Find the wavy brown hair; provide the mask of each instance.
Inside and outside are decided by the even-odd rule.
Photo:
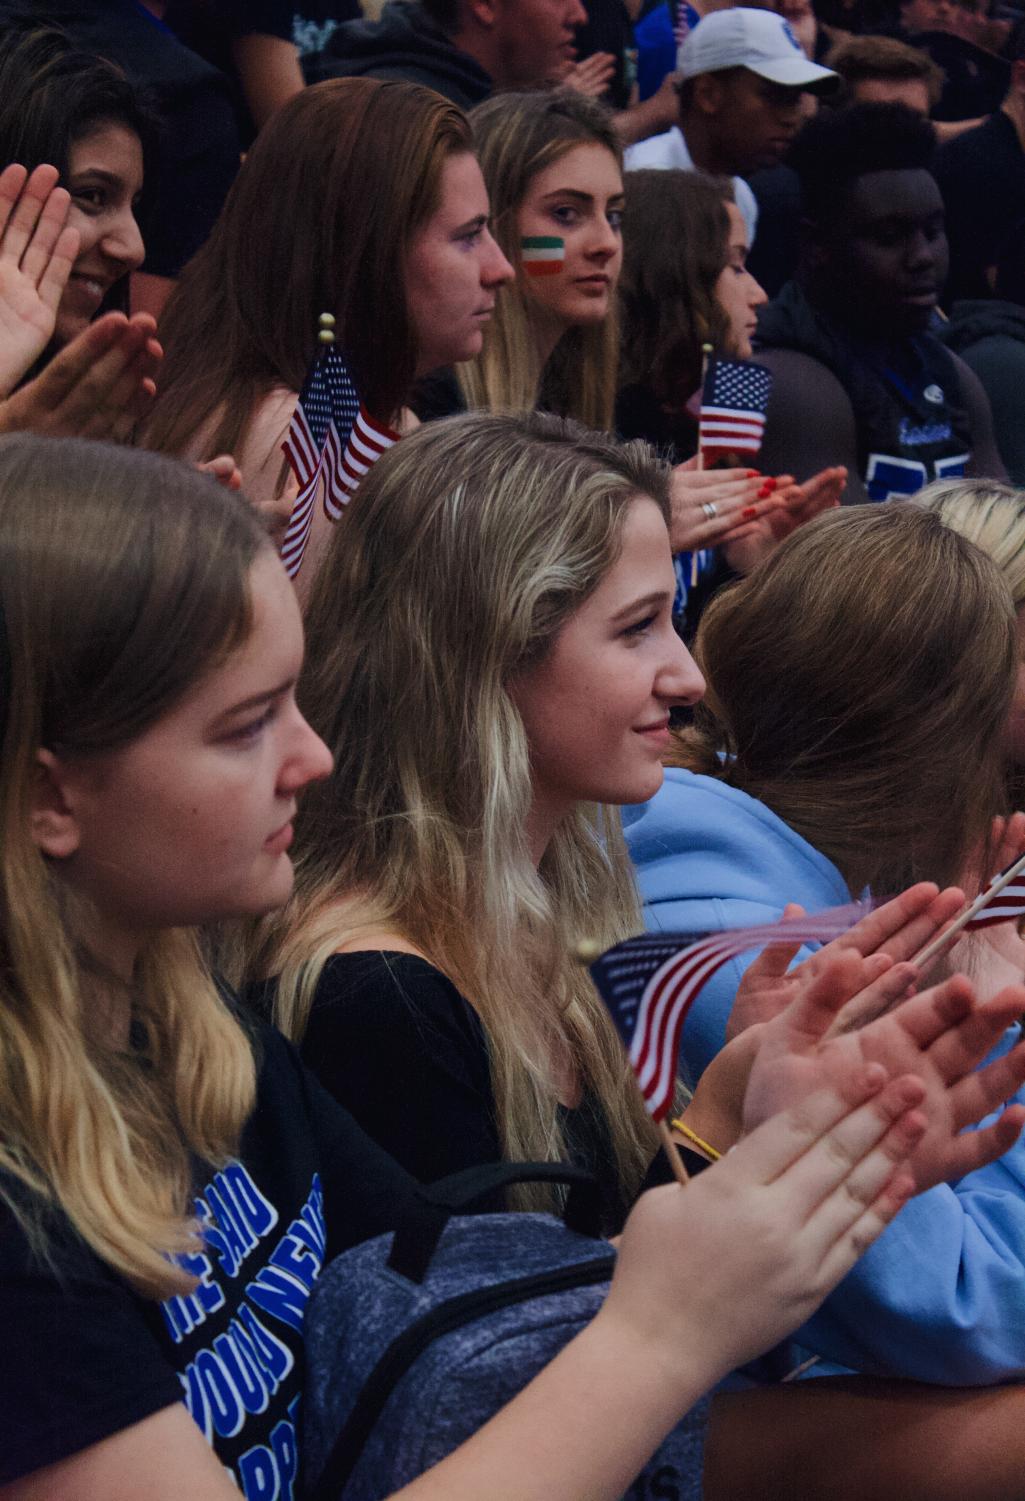
[[[321,970],[332,953],[362,933],[397,932],[449,977],[477,1009],[487,1035],[499,1130],[508,1158],[558,1158],[563,1152],[553,1060],[568,1056],[605,1110],[625,1195],[632,1198],[657,1144],[608,1015],[570,951],[583,933],[608,945],[639,927],[634,886],[616,810],[581,806],[561,824],[537,869],[526,839],[532,786],[526,730],[507,688],[514,674],[545,654],[561,627],[599,583],[618,555],[623,521],[636,494],[650,495],[667,516],[667,473],[643,444],[621,445],[552,417],[472,415],[426,425],[387,452],[372,469],[335,532],[309,602],[302,710],[336,757],[332,777],[306,794],[295,825],[296,886],[289,907],[264,923],[249,956],[249,973],[278,976],[276,1018],[288,1035],[301,1037]]]
[[[272,116],[248,154],[208,242],[186,268],[164,312],[160,330],[166,349],[157,404],[141,439],[148,448],[180,454],[213,412],[220,414],[209,439],[207,456],[240,448],[256,405],[275,385],[299,392],[317,350],[318,315],[330,311],[364,403],[381,421],[393,422],[414,381],[417,359],[415,334],[405,295],[406,262],[412,238],[438,208],[443,165],[451,156],[472,151],[469,123],[459,109],[431,90],[403,81],[344,78],[305,88]]]
[[[783,821],[834,862],[855,894],[867,886],[883,896],[922,879],[964,884],[966,866],[985,848],[991,816],[1002,809],[1002,736],[1014,686],[1018,652],[1011,595],[996,563],[931,512],[909,505],[872,505],[837,510],[801,528],[750,575],[715,598],[702,617],[695,649],[709,688],[691,729],[679,734],[671,763],[717,778],[767,804]]]
[[[103,754],[128,744],[177,703],[194,682],[248,635],[251,617],[249,571],[261,547],[269,546],[248,505],[182,464],[97,443],[19,436],[0,442],[0,612],[9,673],[0,779],[0,1194],[43,1248],[49,1210],[60,1209],[98,1257],[147,1295],[188,1291],[195,1283],[170,1257],[197,1244],[189,1219],[193,1160],[223,1163],[235,1152],[256,1091],[250,1043],[218,993],[190,931],[155,934],[141,953],[131,994],[137,1041],[124,1053],[103,1044],[89,1015],[103,1005],[104,979],[86,951],[91,915],[30,837],[29,816],[41,746],[69,757]]]
[[[622,339],[620,369],[620,385],[642,384],[650,387],[659,401],[670,407],[681,408],[700,385],[703,342],[728,353],[729,323],[715,296],[715,284],[727,263],[729,224],[725,203],[734,199],[731,181],[678,170],[642,170],[625,174],[626,195],[624,261],[620,285]]]

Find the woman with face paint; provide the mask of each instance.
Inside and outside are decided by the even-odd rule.
[[[304,1384],[301,1302],[326,1257],[395,1223],[412,1183],[313,1082],[278,1033],[246,1021],[206,968],[193,925],[265,913],[290,896],[292,823],[302,789],[330,772],[330,757],[295,705],[303,637],[294,591],[245,501],[152,454],[21,437],[0,445],[0,815],[4,896],[0,909],[0,1389],[0,1486],[7,1501],[108,1501],[115,1496],[211,1501],[304,1494],[296,1422]],[[402,1493],[410,1501],[614,1501],[663,1437],[705,1388],[804,1318],[891,1218],[914,1185],[902,1164],[927,1129],[919,1102],[940,1096],[905,1067],[870,1066],[850,1047],[796,1108],[766,1123],[702,1181],[648,1193],[626,1226],[609,1298],[599,1315],[490,1425]],[[971,1057],[966,1028],[950,1025],[939,994],[912,1002],[922,1033],[913,1058],[928,1077],[927,1033]],[[826,1014],[809,1001],[776,1036],[796,1067],[777,1057],[763,1082],[799,1081],[808,1033]],[[659,519],[655,502],[642,501],[646,527]]]
[[[279,110],[257,136],[209,240],[184,272],[161,321],[167,352],[158,402],[142,441],[158,451],[201,460],[227,450],[237,457],[250,499],[266,514],[279,541],[286,530],[299,486],[282,453],[298,397],[318,349],[318,319],[328,312],[361,401],[386,444],[417,424],[405,408],[415,379],[438,367],[478,355],[499,287],[513,274],[488,230],[488,199],[464,114],[434,92],[406,82],[345,78],[304,89]],[[299,584],[306,589],[331,526],[319,501]],[[363,212],[370,191],[375,195],[374,213]]]

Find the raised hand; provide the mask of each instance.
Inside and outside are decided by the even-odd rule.
[[[835,952],[790,1008],[761,1029],[742,1109],[745,1131],[833,1080],[868,1062],[881,1062],[891,1074],[914,1071],[923,1082],[930,1127],[909,1162],[918,1193],[943,1181],[956,1179],[1004,1154],[1017,1138],[1025,1121],[1025,1105],[1010,1106],[990,1127],[960,1135],[997,1108],[1025,1082],[1025,1042],[984,1068],[977,1067],[1025,1008],[1025,988],[1009,987],[987,1004],[977,1006],[971,984],[960,975],[901,1003],[860,1030],[829,1038],[828,1031],[861,966],[861,956],[853,951]]]
[[[78,230],[65,227],[70,201],[69,193],[56,186],[59,174],[55,167],[41,164],[30,174],[16,162],[0,172],[0,397],[10,393],[47,346],[53,335],[58,306],[79,249]]]
[[[617,1318],[659,1350],[677,1342],[677,1360],[684,1351],[705,1363],[714,1380],[772,1345],[803,1323],[879,1234],[914,1190],[913,1179],[900,1167],[921,1140],[928,1124],[920,1108],[924,1086],[912,1076],[885,1083],[886,1069],[848,1059],[829,1082],[805,1096],[799,1105],[773,1117],[684,1189],[674,1185],[644,1194],[629,1218],[621,1242],[616,1275],[601,1318]]]
[[[155,336],[156,322],[149,314],[136,314],[130,319],[119,313],[109,313],[94,322],[55,356],[37,378],[0,403],[0,432],[28,430],[50,436],[77,436],[115,441],[125,440],[134,426],[148,411],[156,390],[154,376],[163,352]]]
[[[560,81],[561,85],[589,97],[599,97],[604,93],[610,82],[615,69],[615,57],[610,53],[598,52],[578,61]]]
[[[847,470],[841,465],[821,471],[802,484],[797,484],[788,476],[781,477],[777,484],[775,494],[778,504],[746,529],[726,539],[727,561],[739,573],[748,573],[782,541],[800,526],[827,510],[839,506],[847,478]]]
[[[673,468],[671,483],[671,512],[670,535],[672,550],[676,552],[715,546],[730,537],[747,536],[750,527],[780,505],[775,496],[777,481],[767,479],[756,471],[739,468],[697,471],[694,459]],[[705,506],[713,512],[706,514]]]
[[[907,962],[961,910],[965,896],[958,887],[940,892],[933,883],[920,883],[869,913],[847,932],[806,959],[801,965],[789,969],[801,945],[774,945],[766,949],[749,965],[739,987],[726,1030],[727,1042],[751,1025],[771,1020],[795,1000],[803,987],[813,982],[833,954],[849,949],[865,960],[856,985],[834,1024],[834,1031],[850,1030],[867,1022],[901,998],[917,978],[917,971]],[[795,903],[784,908],[784,918],[802,915],[804,910]]]

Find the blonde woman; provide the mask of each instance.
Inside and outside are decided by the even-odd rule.
[[[302,1304],[326,1256],[393,1223],[413,1185],[306,1076],[288,1046],[270,1028],[246,1029],[202,962],[192,924],[261,913],[287,898],[293,876],[288,851],[296,797],[330,762],[293,699],[303,642],[296,600],[280,564],[245,503],[168,460],[86,444],[21,438],[0,445],[0,800],[4,899],[0,911],[0,1318],[2,1322],[0,1486],[7,1501],[108,1501],[115,1496],[200,1501],[301,1496],[304,1484],[295,1422],[304,1382]],[[945,1094],[921,1038],[911,1049],[925,1080],[874,1064],[854,1048],[795,1111],[767,1124],[701,1184],[650,1194],[627,1228],[606,1308],[496,1420],[403,1493],[409,1500],[614,1501],[680,1414],[731,1365],[773,1342],[842,1276],[915,1185],[900,1162],[927,1139],[919,1101],[941,1109]],[[971,1059],[970,1032],[945,1020],[943,992],[912,1002],[915,1022]],[[804,1029],[831,1009],[806,1005],[777,1037],[806,1072]],[[697,1289],[687,1268],[706,1267]]]

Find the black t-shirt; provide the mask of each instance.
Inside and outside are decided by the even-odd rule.
[[[474,1009],[442,973],[420,957],[396,952],[367,951],[333,956],[322,971],[302,1045],[302,1057],[327,1090],[348,1109],[364,1130],[417,1179],[427,1183],[469,1167],[502,1160],[485,1029]],[[595,1173],[605,1198],[607,1229],[619,1229],[627,1208],[619,1191],[605,1117],[596,1103],[587,1097],[577,1109],[563,1110],[560,1119],[570,1158]],[[499,1210],[505,1205],[496,1201],[480,1207]]]
[[[247,1497],[278,1501],[297,1494],[297,1421],[303,1383],[303,1320],[309,1293],[326,1259],[351,1245],[391,1228],[414,1185],[304,1071],[292,1047],[269,1027],[256,1034],[261,1057],[256,1108],[245,1129],[238,1158],[219,1170],[197,1167],[197,1212],[206,1225],[206,1252],[184,1262],[200,1279],[195,1293],[156,1304],[137,1295],[57,1219],[51,1232],[52,1265],[39,1262],[11,1211],[0,1207],[0,1323],[5,1345],[0,1371],[0,1484],[71,1456],[181,1399]]]
[[[596,53],[609,53],[615,60],[615,69],[603,96],[604,101],[614,109],[624,109],[629,106],[633,87],[637,74],[637,53],[632,20],[622,0],[584,0],[588,18],[577,31],[575,41],[578,57],[582,60]]]
[[[256,34],[270,35],[293,43],[301,57],[322,51],[337,26],[345,21],[360,18],[362,13],[358,0],[209,0],[199,8],[193,0],[186,2],[205,15],[208,27],[216,23],[228,37]]]

